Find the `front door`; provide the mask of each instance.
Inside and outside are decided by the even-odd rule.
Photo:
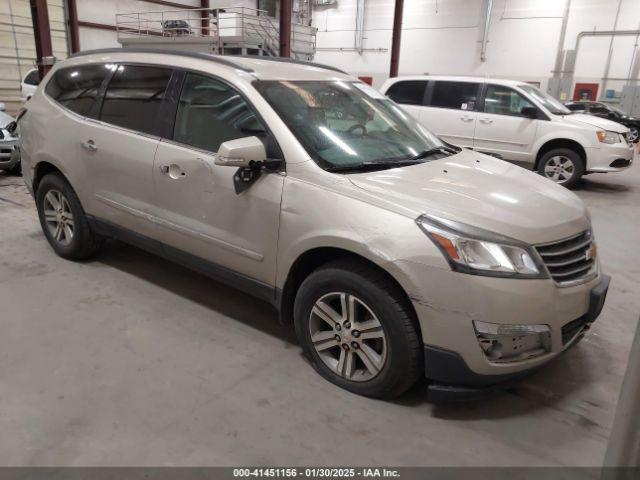
[[[158,207],[159,240],[178,251],[182,251],[267,285],[274,285],[281,200],[284,178],[280,173],[265,173],[249,188],[238,195],[234,189],[233,177],[237,168],[214,165],[214,155],[222,142],[254,135],[264,140],[271,157],[279,154],[269,134],[248,102],[233,88],[221,80],[200,74],[186,73],[178,104],[172,140],[160,141],[153,171],[156,187],[156,203]],[[166,249],[171,254],[177,251]]]
[[[532,148],[538,126],[539,120],[526,117],[521,113],[523,107],[535,107],[525,97],[510,87],[487,84],[482,112],[478,113],[478,118],[475,132],[474,149],[486,153],[509,160],[528,162],[533,161],[532,154]]]

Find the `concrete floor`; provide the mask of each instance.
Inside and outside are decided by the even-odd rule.
[[[577,348],[509,392],[478,403],[439,406],[427,403],[422,385],[397,402],[375,401],[350,394],[322,380],[305,361],[289,330],[278,325],[275,312],[266,304],[168,262],[124,245],[111,245],[96,261],[71,263],[54,255],[41,233],[33,202],[18,177],[0,176],[0,465],[233,465],[237,464],[350,465],[601,465],[632,338],[640,310],[640,166],[625,173],[589,176],[578,193],[590,207],[604,270],[614,276],[605,310],[590,334]]]

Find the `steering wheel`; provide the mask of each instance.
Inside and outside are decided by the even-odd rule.
[[[361,124],[356,124],[352,126],[347,130],[348,135],[349,134],[354,134],[355,131],[359,129],[361,130],[360,136],[363,136],[367,134],[367,130],[365,125]]]

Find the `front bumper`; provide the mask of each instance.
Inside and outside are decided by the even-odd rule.
[[[16,164],[20,161],[20,157],[18,147],[18,140],[16,139],[14,140],[4,141],[0,141],[0,170],[9,170],[16,166]]]
[[[425,361],[425,376],[432,382],[429,386],[429,398],[434,401],[439,401],[480,398],[492,392],[506,388],[519,380],[533,373],[558,354],[564,352],[577,344],[600,314],[604,305],[610,281],[610,276],[602,275],[596,285],[589,292],[589,301],[587,311],[580,317],[563,325],[560,331],[562,342],[562,349],[552,356],[546,355],[546,361],[520,370],[503,373],[480,374],[471,369],[465,360],[459,353],[431,345],[425,345],[424,349]]]
[[[630,167],[633,163],[635,147],[636,148],[635,144],[631,145],[624,143],[620,143],[611,145],[603,144],[598,148],[588,148],[586,152],[587,154],[587,160],[586,171],[595,173],[600,172],[604,173],[620,171]]]

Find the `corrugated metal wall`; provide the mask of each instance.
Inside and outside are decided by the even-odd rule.
[[[21,104],[20,93],[20,84],[22,79],[29,70],[34,68],[36,55],[29,0],[0,0],[0,101],[6,103],[7,113],[15,113]],[[67,58],[68,52],[64,0],[47,0],[54,57],[61,59]]]

